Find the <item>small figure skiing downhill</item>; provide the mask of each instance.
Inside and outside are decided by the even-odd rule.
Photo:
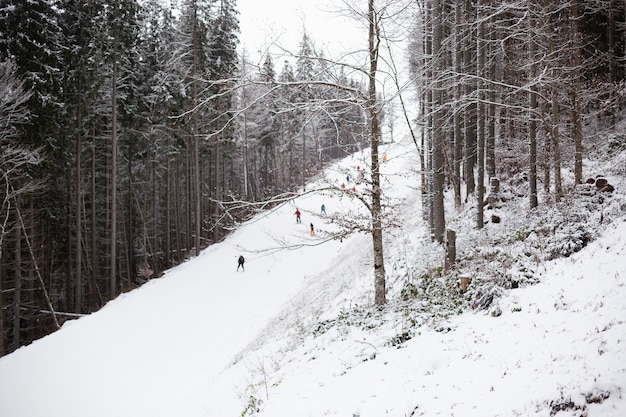
[[[241,254],[238,259],[238,263],[237,270],[238,271],[240,267],[241,267],[244,272],[245,270],[244,266],[245,260],[244,258]]]
[[[296,223],[301,223],[301,211],[300,213],[299,209],[296,209],[295,213],[294,213],[296,216]]]
[[[315,235],[315,231],[313,223],[310,223],[310,232],[311,236]]]

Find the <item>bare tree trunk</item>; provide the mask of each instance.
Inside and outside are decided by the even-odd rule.
[[[116,250],[117,246],[117,93],[118,71],[117,59],[118,33],[117,26],[114,30],[113,49],[113,65],[112,84],[111,107],[111,182],[110,187],[111,197],[110,208],[111,212],[110,225],[110,276],[110,295],[109,299],[115,298],[117,294],[117,267],[117,254]],[[117,16],[119,5],[119,0],[115,0],[115,4],[114,15]]]
[[[453,118],[454,138],[454,156],[452,178],[453,176],[454,198],[455,208],[460,209],[462,204],[461,191],[461,171],[462,157],[463,141],[461,123],[461,106],[460,102],[462,93],[462,86],[461,79],[463,50],[461,33],[462,7],[459,1],[455,6],[455,25],[454,29],[455,43],[455,70],[458,75],[454,90],[454,99],[456,104]]]
[[[445,213],[443,197],[443,192],[445,176],[444,169],[444,153],[445,151],[444,134],[440,110],[443,103],[443,95],[441,83],[438,79],[443,63],[440,56],[443,30],[442,9],[441,0],[433,0],[433,47],[434,67],[433,76],[434,80],[433,85],[433,110],[432,115],[433,119],[432,140],[432,165],[433,179],[432,194],[433,236],[436,241],[440,243],[444,242],[445,224]]]
[[[491,87],[487,95],[489,102],[487,106],[487,115],[488,119],[487,130],[487,137],[485,145],[486,168],[488,179],[496,176],[495,138],[496,118],[496,97],[495,88]],[[496,60],[490,52],[490,61],[491,63],[488,68],[489,72],[489,79],[494,80],[496,79]],[[490,27],[488,35],[488,46],[490,51],[494,49],[490,47],[496,40],[496,35],[494,27]],[[494,7],[494,0],[490,0],[490,8]]]
[[[16,234],[15,241],[15,257],[14,255],[15,268],[13,306],[13,333],[11,351],[16,350],[21,344],[20,329],[21,331],[21,309],[22,287],[22,259],[21,255],[22,249],[22,227],[16,227],[15,234]]]
[[[464,137],[465,141],[464,160],[464,178],[466,185],[466,199],[475,192],[475,186],[474,169],[476,161],[476,103],[469,104],[464,112],[464,120],[465,128]],[[471,35],[470,28],[465,37],[464,65],[466,73],[471,74],[475,73],[476,66],[472,64],[473,52],[475,49],[474,41]],[[475,13],[473,4],[471,0],[465,0],[465,15],[468,20]],[[468,97],[471,97],[476,87],[472,81],[468,81],[465,86],[465,92]],[[469,28],[469,21],[467,26]]]
[[[555,198],[558,202],[563,195],[561,179],[561,166],[560,143],[560,133],[559,129],[560,117],[560,106],[558,100],[558,91],[554,85],[552,88],[552,126],[551,130],[552,154],[554,173]]]
[[[581,82],[580,70],[581,60],[581,45],[578,20],[579,18],[579,0],[572,0],[572,34],[574,38],[574,48],[572,56],[573,61],[572,65],[574,73],[574,85],[571,91],[571,103],[572,109],[571,113],[572,119],[572,135],[574,139],[574,144],[575,148],[574,155],[574,180],[576,185],[582,183],[582,156],[583,152],[582,139],[582,127],[580,98],[578,94]]]
[[[76,208],[75,219],[75,238],[76,242],[75,247],[75,301],[74,310],[77,314],[82,312],[82,300],[83,296],[82,291],[83,287],[82,282],[82,227],[81,223],[82,213],[82,170],[81,163],[82,141],[81,124],[82,124],[80,99],[81,93],[80,80],[78,86],[78,97],[79,103],[77,107],[77,127],[76,150],[75,197],[74,195]]]
[[[193,175],[190,177],[193,184],[193,196],[192,200],[194,203],[194,216],[192,217],[194,222],[194,234],[193,245],[195,249],[195,255],[198,255],[200,250],[201,217],[201,200],[200,161],[199,163],[200,153],[198,125],[198,120],[197,112],[194,112],[193,119],[193,129],[192,133],[193,147]],[[194,100],[196,99],[195,82],[194,83]],[[194,105],[194,109],[198,106]]]
[[[306,145],[307,141],[306,134],[306,126],[302,126],[302,162],[301,171],[302,169],[301,176],[301,185],[303,189],[305,189],[306,183]]]
[[[421,182],[423,217],[428,223],[431,235],[433,235],[433,221],[431,196],[432,186],[432,147],[431,140],[427,137],[429,132],[432,132],[432,128],[433,90],[431,84],[433,70],[428,61],[432,54],[432,37],[428,36],[432,29],[432,11],[427,4],[424,8],[423,51],[422,49],[423,61],[423,66],[426,70],[424,80],[422,100],[420,100],[421,114],[425,116],[425,120],[422,124],[421,133],[421,145],[423,162],[422,167]]]
[[[422,218],[425,220],[429,220],[429,209],[430,205],[428,196],[429,184],[427,173],[429,170],[427,159],[426,127],[423,123],[422,123],[420,138],[420,155],[421,167],[420,178],[421,186]],[[425,114],[429,111],[427,105],[429,94],[425,88],[424,91],[421,95],[420,105],[421,111],[420,109],[421,114]]]
[[[484,173],[485,163],[484,159],[485,139],[485,109],[483,83],[482,79],[485,74],[486,51],[485,30],[485,23],[481,20],[478,27],[478,34],[477,38],[478,46],[477,69],[478,79],[477,83],[478,93],[477,135],[477,164],[478,166],[476,202],[477,215],[476,220],[476,225],[478,229],[482,229],[484,225],[484,214],[483,210],[484,192]],[[478,18],[482,14],[480,10],[481,6],[481,0],[478,1]]]
[[[214,158],[215,162],[215,184],[214,191],[215,195],[213,197],[218,200],[223,200],[224,178],[225,161],[223,157],[222,140],[218,139],[215,148],[216,149]],[[213,237],[214,241],[218,241],[221,237],[222,232],[220,227],[214,227],[213,232]],[[220,215],[220,206],[217,204],[213,204],[214,209],[213,214],[215,219],[219,219]]]
[[[193,232],[194,228],[193,223],[194,197],[195,195],[193,181],[194,177],[193,168],[193,153],[194,145],[193,132],[190,132],[190,141],[189,145],[190,149],[185,149],[185,157],[182,168],[185,172],[185,191],[183,194],[185,200],[184,237],[182,241],[184,242],[182,249],[186,257],[193,246]]]
[[[129,159],[127,162],[127,209],[126,230],[126,248],[125,252],[126,256],[126,284],[129,291],[131,289],[136,278],[137,270],[135,258],[136,234],[136,223],[137,209],[135,199],[135,192],[134,188],[135,180],[132,168],[132,156],[136,153],[131,141],[128,151]]]
[[[551,160],[552,145],[551,134],[549,131],[550,127],[544,122],[542,132],[543,130],[543,154],[541,160],[541,167],[543,171],[543,188],[545,193],[549,194],[551,186],[551,166],[552,158]],[[546,103],[542,100],[539,104],[539,113],[545,116],[546,112]],[[545,94],[545,88],[541,92]]]
[[[456,262],[456,232],[452,230],[448,229],[446,232],[446,241],[445,239],[446,247],[444,267],[445,271],[452,269]]]
[[[380,306],[386,304],[386,278],[384,260],[382,225],[382,214],[380,181],[379,134],[378,110],[376,87],[376,78],[380,40],[379,27],[380,22],[374,6],[375,0],[368,0],[369,51],[369,64],[368,111],[370,115],[371,166],[372,172],[372,207],[371,211],[372,221],[372,236],[374,257],[375,291],[375,305]]]
[[[560,86],[556,80],[558,76],[556,67],[557,63],[552,61],[550,72],[553,80],[549,86],[551,98],[551,125],[549,129],[549,136],[548,141],[551,142],[551,153],[547,155],[553,160],[554,178],[554,192],[555,200],[559,201],[563,194],[562,190],[561,179],[560,141],[559,125],[560,121],[560,107],[558,94]],[[549,21],[548,26],[548,54],[553,57],[555,50],[554,41],[553,37],[558,33],[558,27]],[[547,0],[544,0],[544,4],[547,4]]]
[[[75,281],[75,277],[73,273],[73,267],[72,260],[73,256],[72,249],[72,241],[71,238],[66,240],[66,246],[65,250],[68,261],[63,263],[65,282],[65,296],[63,300],[62,308],[70,312],[74,307],[73,298],[75,294],[74,285]],[[66,216],[68,220],[66,226],[66,235],[70,237],[75,235],[72,226],[73,226],[71,221],[72,217],[71,202],[72,194],[71,189],[72,179],[69,171],[67,171],[65,185],[67,188],[65,195],[66,201],[64,206],[66,211]]]
[[[165,171],[165,183],[166,187],[165,194],[165,228],[164,232],[165,236],[165,268],[170,268],[172,265],[172,229],[176,230],[172,221],[172,172],[171,174],[172,167],[171,158],[167,155]],[[167,143],[168,149],[170,144],[170,137],[168,134]]]
[[[528,113],[529,121],[529,190],[530,198],[529,205],[531,209],[538,207],[537,182],[537,125],[535,112],[538,112],[537,97],[536,92],[531,88],[528,94],[529,100],[529,111]],[[536,73],[535,54],[535,45],[532,38],[529,43],[529,58],[532,63],[529,76],[530,80],[535,77]],[[532,35],[534,27],[532,13],[530,13],[530,33]]]
[[[100,306],[103,301],[98,290],[96,278],[99,274],[98,273],[99,267],[98,269],[97,230],[97,213],[96,204],[91,204],[91,258],[92,268],[90,277],[93,283],[93,289],[94,293],[90,293],[90,302],[89,306],[95,308]],[[96,191],[96,155],[95,132],[92,135],[92,146],[91,159],[92,157],[91,166],[91,192],[92,200],[95,201]],[[98,291],[98,303],[94,303],[95,292]]]
[[[174,216],[176,224],[175,227],[176,257],[176,261],[180,262],[183,258],[184,245],[188,244],[186,237],[183,239],[182,233],[188,231],[188,209],[186,208],[180,208],[184,201],[188,207],[189,203],[188,193],[186,200],[180,186],[188,184],[188,178],[182,184],[179,179],[186,165],[181,160],[181,155],[176,156],[174,181],[176,182],[175,187]],[[188,160],[187,156],[184,160]],[[181,167],[181,164],[185,166]]]
[[[609,0],[608,15],[609,17],[607,34],[608,36],[608,50],[609,64],[608,72],[610,85],[616,85],[617,80],[616,76],[617,58],[615,54],[615,45],[616,21],[614,0]],[[613,103],[609,111],[609,124],[608,128],[614,129],[616,124],[616,114],[619,110],[619,101],[614,99],[616,95],[614,91],[609,93],[610,98]]]

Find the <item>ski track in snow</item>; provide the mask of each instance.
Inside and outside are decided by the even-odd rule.
[[[499,301],[503,315],[493,318],[482,312],[466,313],[448,320],[449,332],[424,326],[419,334],[396,349],[385,342],[403,329],[403,323],[390,323],[374,331],[332,329],[313,338],[306,327],[357,305],[371,305],[373,294],[371,238],[363,233],[321,243],[335,227],[329,220],[335,212],[353,215],[364,211],[356,200],[326,193],[304,195],[244,223],[226,239],[134,291],[119,296],[96,313],[67,323],[62,329],[0,359],[0,417],[169,417],[240,416],[252,397],[264,401],[257,417],[353,416],[368,417],[395,416],[571,416],[573,410],[551,413],[550,402],[562,399],[587,408],[589,417],[625,417],[626,409],[623,390],[626,385],[626,261],[626,224],[621,219],[605,236],[569,258],[546,263],[542,284],[515,290]],[[382,168],[387,175],[383,186],[405,226],[389,231],[385,250],[395,258],[415,263],[414,254],[421,254],[419,190],[413,189],[417,157],[412,143],[408,141],[381,149],[389,158]],[[365,151],[337,163],[308,188],[342,184],[347,174],[356,179],[356,166],[368,167],[369,155]],[[586,404],[585,395],[592,392],[610,393],[602,403]],[[239,254],[246,256],[245,272],[235,271]],[[302,211],[302,224],[295,224],[295,207]],[[319,216],[320,204],[325,203],[328,216]],[[318,234],[309,235],[309,223],[314,222]],[[389,266],[390,281],[397,266]]]

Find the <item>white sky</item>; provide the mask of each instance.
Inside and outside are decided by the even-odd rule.
[[[367,31],[359,27],[358,20],[341,13],[340,9],[345,7],[344,2],[336,0],[262,0],[237,0],[241,32],[240,39],[240,47],[245,47],[252,61],[256,60],[259,55],[264,55],[269,44],[276,43],[296,54],[305,27],[309,36],[314,42],[317,48],[323,48],[325,54],[330,54],[340,53],[344,51],[364,48],[367,44]],[[278,51],[277,47],[272,51]]]
[[[237,0],[240,25],[240,51],[245,50],[248,62],[260,66],[263,62],[268,51],[272,54],[276,73],[281,71],[283,63],[282,57],[290,55],[286,51],[297,55],[304,28],[305,28],[317,51],[323,53],[325,57],[340,62],[362,68],[367,68],[368,28],[363,14],[367,8],[367,2],[359,0]],[[393,60],[397,68],[397,76],[403,88],[411,85],[408,81],[409,74],[405,54],[407,29],[402,27],[410,21],[411,13],[407,11],[396,16],[393,23],[387,22],[386,35],[390,37],[390,46],[393,50]],[[382,44],[380,54],[382,58],[379,63],[379,93],[386,99],[397,94],[396,86],[386,73],[394,73],[387,66],[389,54],[386,44]],[[389,123],[394,123],[399,114],[389,106],[387,119],[383,127],[385,135],[391,136]],[[411,98],[412,93],[404,90],[405,101]],[[402,23],[400,16],[408,19]],[[351,74],[358,78],[363,74]]]

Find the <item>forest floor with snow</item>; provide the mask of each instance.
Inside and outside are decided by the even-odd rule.
[[[551,416],[623,417],[626,413],[626,219],[626,139],[616,134],[592,160],[585,162],[585,176],[603,175],[616,189],[611,193],[600,192],[592,185],[577,185],[560,203],[548,202],[543,194],[538,210],[528,211],[527,186],[520,175],[502,179],[500,193],[485,213],[486,227],[477,231],[471,200],[461,212],[448,200],[447,225],[457,233],[457,267],[443,272],[444,250],[430,239],[422,217],[416,152],[410,140],[385,146],[387,161],[383,166],[386,203],[396,225],[386,230],[385,247],[388,304],[383,308],[373,307],[374,283],[370,236],[358,233],[342,239],[332,239],[344,217],[366,222],[366,211],[349,192],[311,192],[343,182],[347,174],[356,179],[355,167],[367,166],[367,152],[356,154],[327,169],[302,195],[242,224],[227,239],[134,291],[120,296],[95,314],[66,323],[61,330],[0,359],[0,415],[8,417],[154,417],[255,416],[262,417]],[[235,271],[239,254],[246,256],[246,272]],[[295,224],[295,208],[302,210],[303,224]],[[466,292],[460,290],[461,278],[471,280]],[[315,223],[316,235],[309,234],[309,223]],[[328,215],[320,214],[320,204],[325,204]]]

